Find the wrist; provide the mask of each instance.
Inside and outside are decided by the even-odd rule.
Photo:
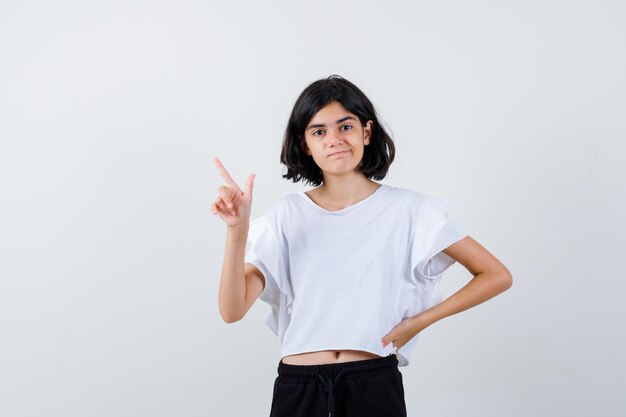
[[[427,310],[422,312],[412,318],[412,324],[415,330],[416,334],[422,331],[434,323],[438,320],[432,312],[431,310]]]
[[[237,233],[247,233],[249,229],[249,221],[246,221],[241,223],[227,226],[227,230],[230,232]]]

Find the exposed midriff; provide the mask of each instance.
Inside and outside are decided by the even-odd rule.
[[[282,357],[282,362],[286,364],[301,365],[314,365],[339,363],[363,360],[380,358],[381,356],[365,351],[353,350],[327,350],[323,351],[309,352]]]

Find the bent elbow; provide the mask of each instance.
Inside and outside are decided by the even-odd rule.
[[[231,314],[227,315],[225,314],[221,314],[221,317],[224,322],[228,324],[234,323],[239,321],[244,318],[243,317],[242,315],[237,315]]]
[[[509,290],[512,286],[513,280],[512,275],[510,271],[506,270],[503,274],[501,279],[504,290]]]

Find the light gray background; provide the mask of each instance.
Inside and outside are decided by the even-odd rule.
[[[513,271],[514,287],[496,298],[425,329],[411,365],[403,369],[409,417],[625,415],[624,307],[625,191],[626,6],[620,1],[237,2],[177,1],[57,2],[0,1],[0,416],[34,416],[268,416],[279,353],[278,341],[262,321],[270,307],[259,301],[242,321],[228,325],[220,319],[217,297],[225,240],[225,224],[209,210],[222,182],[210,158],[217,155],[243,188],[247,174],[256,173],[253,218],[283,194],[311,188],[283,181],[279,155],[282,136],[293,101],[310,82],[337,72],[357,84],[372,100],[397,143],[397,158],[383,183],[419,190],[453,202],[450,215]],[[447,297],[472,278],[458,263],[448,271],[442,289]]]

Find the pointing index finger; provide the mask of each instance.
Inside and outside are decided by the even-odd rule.
[[[240,192],[241,190],[229,174],[221,162],[217,157],[213,158],[215,165],[219,172],[221,176],[226,182],[227,184],[235,186]]]

